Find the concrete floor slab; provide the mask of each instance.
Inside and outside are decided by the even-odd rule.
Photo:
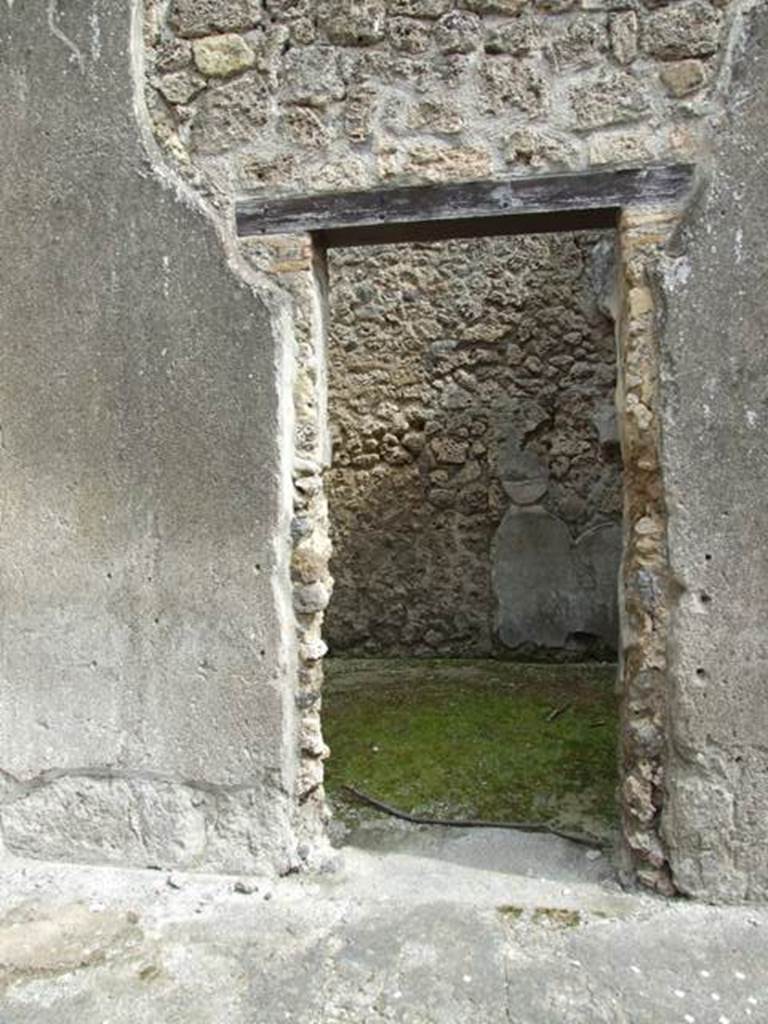
[[[768,909],[710,907],[625,892],[580,849],[553,837],[530,837],[498,832],[402,829],[396,852],[346,847],[328,874],[273,880],[5,861],[0,876],[0,1021],[4,1024],[281,1024],[295,1020],[307,1024],[555,1024],[731,1024],[768,1019]],[[504,862],[505,845],[511,862],[520,866],[525,852],[534,856],[529,873],[511,873]]]

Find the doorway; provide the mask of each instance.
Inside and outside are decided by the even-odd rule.
[[[322,620],[330,599],[328,512],[324,476],[331,450],[327,412],[327,250],[335,247],[500,235],[617,228],[617,413],[623,468],[622,556],[619,583],[620,648],[619,653],[619,794],[623,874],[661,892],[673,893],[661,825],[667,728],[667,627],[672,592],[667,551],[667,519],[659,453],[660,319],[663,315],[664,261],[691,190],[694,167],[671,165],[348,193],[241,200],[237,207],[238,229],[256,266],[267,274],[291,300],[278,325],[283,334],[290,410],[284,405],[284,429],[292,435],[286,446],[286,471],[292,475],[290,542],[292,596],[297,635],[297,704],[300,768],[297,777],[297,833],[310,843],[325,832],[327,820],[323,784],[323,762],[327,754],[321,724],[324,643]]]
[[[411,814],[457,820],[536,821],[607,838],[616,824],[617,710],[615,692],[622,501],[621,462],[616,422],[615,235],[612,231],[477,238],[333,249],[328,254],[327,413],[333,450],[324,484],[329,504],[334,593],[325,615],[325,732],[332,749],[326,780],[339,819],[355,822],[362,814],[344,795],[361,789]]]

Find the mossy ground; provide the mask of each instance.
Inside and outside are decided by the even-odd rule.
[[[325,737],[332,750],[326,773],[327,790],[338,817],[350,824],[359,822],[362,812],[342,795],[341,786],[350,785],[408,812],[450,818],[549,821],[606,835],[616,826],[617,728],[616,667],[607,664],[547,665],[478,660],[376,659],[329,658],[327,662],[323,717]]]

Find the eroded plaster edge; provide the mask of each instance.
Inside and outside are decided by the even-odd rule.
[[[274,341],[273,381],[277,414],[278,444],[278,514],[272,543],[273,563],[270,584],[279,625],[277,665],[266,683],[279,691],[284,708],[282,746],[287,758],[287,778],[279,780],[276,790],[283,790],[292,803],[294,782],[298,769],[298,723],[295,709],[293,681],[297,673],[296,629],[290,578],[290,550],[284,539],[289,535],[293,513],[294,407],[292,400],[296,362],[293,350],[294,327],[294,301],[290,292],[280,287],[280,279],[273,274],[261,272],[243,253],[236,235],[232,208],[226,204],[219,208],[202,196],[174,164],[168,151],[161,148],[156,140],[146,99],[147,84],[145,27],[148,10],[146,0],[131,0],[129,47],[133,93],[133,115],[151,177],[174,196],[175,200],[204,218],[214,230],[227,267],[234,277],[266,309]],[[296,838],[287,836],[287,863],[278,865],[279,871],[296,867]]]

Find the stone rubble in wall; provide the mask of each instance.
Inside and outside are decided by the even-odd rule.
[[[293,318],[291,342],[294,346],[293,414],[294,420],[292,479],[293,487],[290,572],[298,643],[298,689],[295,695],[298,718],[299,767],[296,796],[297,806],[296,829],[299,857],[305,861],[324,856],[324,827],[329,817],[323,789],[323,761],[330,755],[321,731],[322,658],[328,650],[322,636],[323,620],[334,584],[328,570],[330,550],[327,503],[323,479],[324,463],[323,440],[325,433],[322,383],[325,340],[323,314],[317,296],[325,290],[321,280],[325,269],[317,266],[310,239],[304,236],[273,236],[264,240],[252,239],[243,244],[244,255],[257,270],[272,277],[293,298]]]
[[[623,678],[621,747],[623,836],[629,877],[635,877],[648,887],[668,895],[675,892],[659,827],[664,796],[664,768],[666,728],[667,634],[671,588],[667,551],[667,520],[661,468],[658,379],[660,322],[663,312],[654,285],[665,249],[679,220],[668,212],[624,213],[619,233],[625,302],[619,330],[620,430],[625,471],[622,633]]]
[[[329,401],[334,460],[325,480],[331,508],[336,594],[326,625],[326,638],[334,650],[392,656],[410,654],[489,655],[496,646],[490,552],[495,531],[508,508],[543,509],[567,524],[574,538],[597,525],[621,520],[621,474],[614,406],[616,363],[613,322],[599,310],[592,277],[593,251],[600,234],[483,239],[424,245],[330,251]]]
[[[715,0],[679,0],[673,3],[627,0],[467,0],[461,3],[421,0],[338,0],[311,3],[289,0],[172,0],[165,15],[157,0],[148,0],[147,39],[148,102],[158,138],[210,194],[231,199],[233,191],[256,190],[273,193],[337,190],[400,183],[458,180],[623,163],[691,159],[700,147],[724,44],[725,5]]]

